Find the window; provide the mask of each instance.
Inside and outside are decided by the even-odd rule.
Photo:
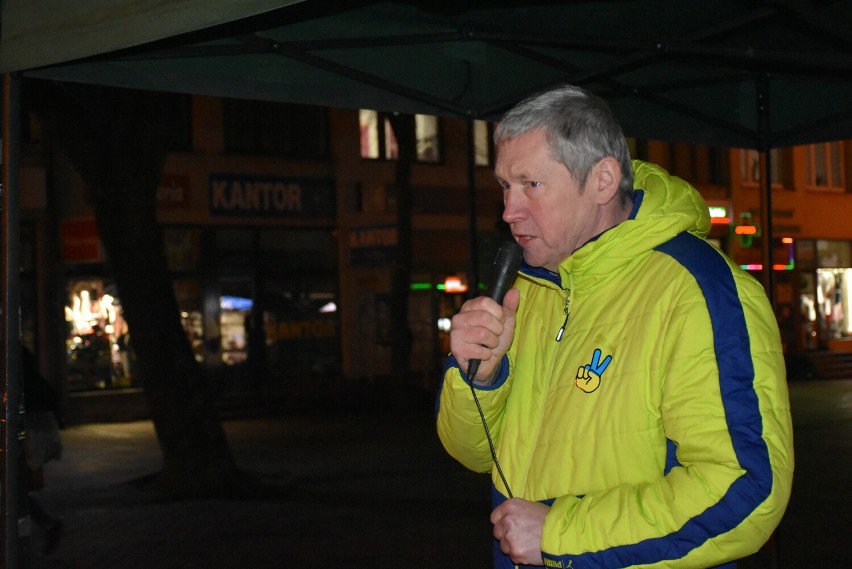
[[[233,154],[274,157],[301,158],[325,158],[328,154],[328,122],[326,109],[321,107],[239,99],[223,99],[225,152]]]
[[[489,123],[481,120],[475,120],[473,124],[474,148],[474,161],[476,166],[491,166],[493,158],[493,144],[492,140],[493,130],[493,123]]]
[[[68,391],[80,391],[130,387],[135,385],[134,361],[128,325],[123,316],[123,311],[115,285],[99,278],[70,280],[67,284],[67,303],[64,310],[66,325],[66,362]]]
[[[770,152],[771,182],[773,186],[779,186],[785,188],[792,188],[792,177],[790,169],[791,162],[789,149],[772,149]],[[760,159],[760,154],[757,150],[749,149],[740,149],[740,175],[742,183],[758,185],[763,174]]]
[[[441,157],[440,152],[438,125],[438,120],[436,116],[422,115],[415,115],[415,126],[416,144],[417,160],[423,162],[439,162]]]
[[[379,134],[377,126],[378,118],[378,113],[374,111],[362,109],[359,112],[360,140],[360,157],[365,158],[377,159],[380,155],[380,147],[381,147]]]
[[[360,109],[359,114],[360,138],[360,154],[362,158],[394,160],[398,157],[398,147],[397,140],[387,113],[372,110]],[[441,159],[440,135],[438,119],[434,116],[417,114],[415,118],[416,155],[419,162],[438,163]]]
[[[808,189],[819,190],[843,191],[845,184],[843,161],[843,142],[827,142],[808,146],[806,153],[806,177]]]

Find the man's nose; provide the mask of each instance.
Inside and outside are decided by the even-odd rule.
[[[504,208],[502,216],[504,222],[511,223],[522,218],[523,214],[523,201],[520,192],[514,191],[510,188],[504,192]]]

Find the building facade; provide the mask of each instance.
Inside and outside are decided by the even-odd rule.
[[[277,394],[297,382],[322,382],[330,377],[365,381],[391,375],[390,293],[397,248],[396,142],[388,116],[373,111],[316,108],[195,96],[187,106],[187,146],[167,158],[158,190],[158,210],[182,322],[197,358],[223,397],[233,393]],[[761,267],[760,156],[754,151],[632,141],[634,155],[659,164],[694,184],[707,200],[714,218],[711,240],[759,278],[763,270],[774,270],[776,309],[787,353],[847,348],[852,332],[849,312],[852,281],[852,185],[846,175],[852,149],[840,142],[773,151],[773,268]],[[22,297],[24,342],[39,354],[43,369],[64,391],[71,422],[144,413],[134,368],[132,331],[122,317],[121,296],[108,273],[85,184],[61,152],[46,153],[39,145],[38,125],[32,120],[22,174]],[[434,388],[447,350],[447,320],[487,274],[490,258],[506,231],[500,222],[501,194],[492,174],[491,124],[417,116],[416,120],[417,158],[411,169],[412,253],[408,322],[413,334],[412,380],[427,390]],[[78,409],[100,401],[101,414]]]

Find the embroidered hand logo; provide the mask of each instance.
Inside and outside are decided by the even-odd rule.
[[[609,355],[602,361],[600,360],[602,351],[599,349],[595,349],[593,355],[591,363],[579,367],[575,383],[578,388],[587,393],[595,391],[600,385],[601,381],[601,377],[611,362],[613,357]]]

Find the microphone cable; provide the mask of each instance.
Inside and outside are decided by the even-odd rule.
[[[494,443],[482,408],[476,393],[473,380],[473,376],[471,372],[475,375],[479,366],[479,360],[472,360],[469,362],[468,375],[471,392],[482,422],[493,461],[510,499],[514,497],[498,460]]]

